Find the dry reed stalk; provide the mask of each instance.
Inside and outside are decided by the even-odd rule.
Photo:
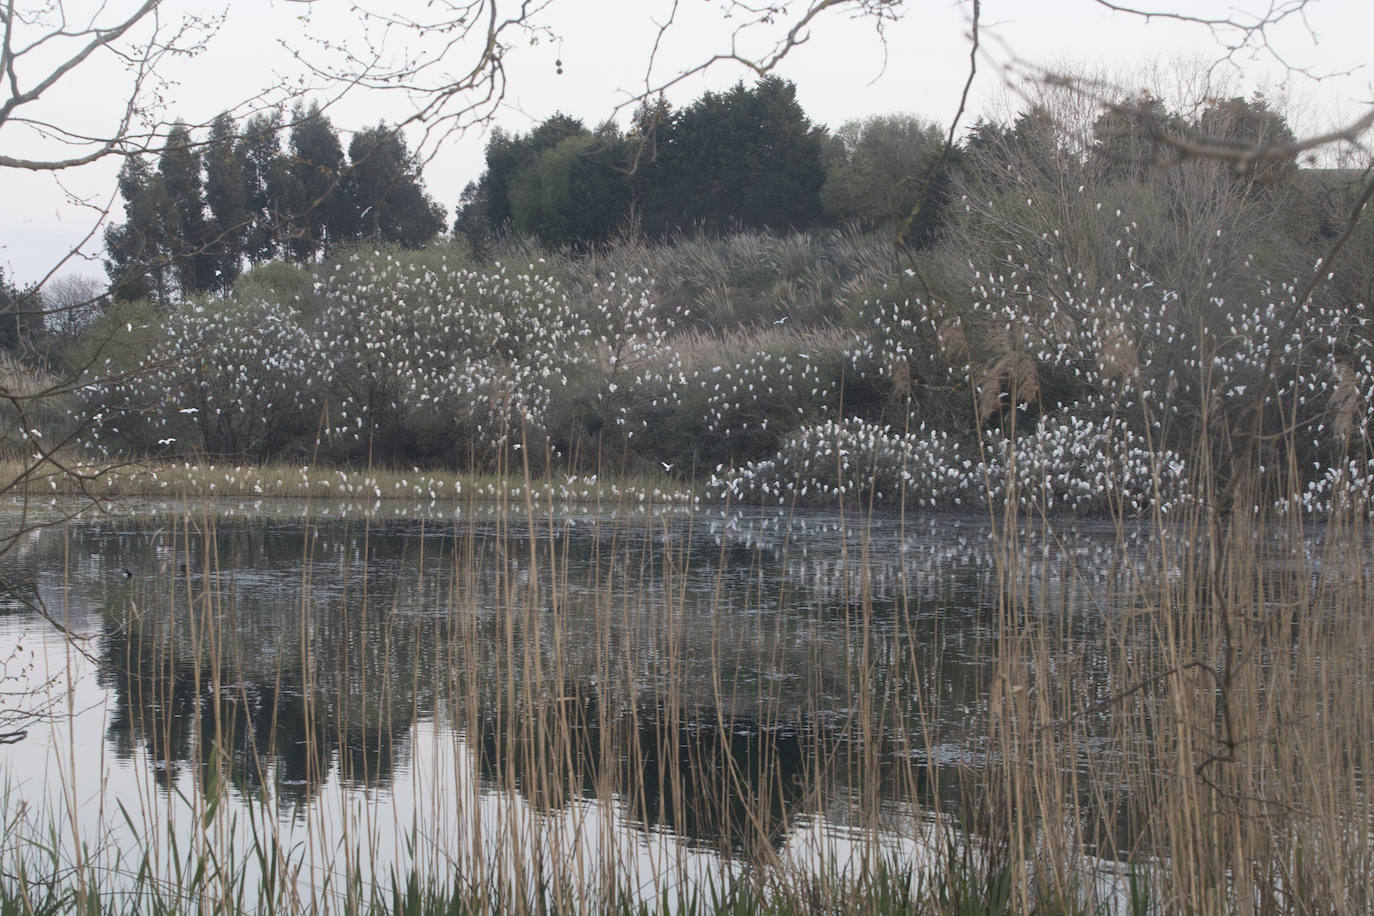
[[[662,858],[636,856],[638,837],[695,824],[716,843],[709,875],[731,894],[761,889],[799,905],[845,897],[847,883],[824,869],[811,883],[780,842],[832,804],[844,806],[864,874],[879,869],[894,826],[886,789],[899,784],[908,800],[920,797],[943,739],[940,659],[928,671],[911,638],[925,614],[903,567],[890,620],[877,600],[867,507],[844,505],[839,607],[843,638],[804,646],[809,669],[800,696],[745,672],[740,652],[753,645],[782,667],[791,596],[755,584],[790,554],[741,553],[722,536],[713,584],[693,580],[694,542],[667,525],[598,520],[588,572],[575,572],[568,527],[526,495],[524,507],[498,506],[487,531],[471,525],[444,543],[445,580],[425,586],[431,548],[417,541],[420,586],[384,587],[372,578],[370,522],[362,523],[366,574],[334,593],[310,537],[303,542],[301,596],[294,630],[271,662],[279,689],[300,668],[305,736],[312,747],[360,750],[333,778],[371,783],[384,754],[418,722],[422,689],[441,692],[446,726],[432,729],[433,756],[492,785],[501,805],[485,804],[483,793],[422,800],[431,822],[458,825],[413,865],[437,885],[455,881],[494,909],[570,913],[602,908],[625,889],[627,862],[642,863],[645,897],[681,899],[698,853],[683,842]],[[1330,518],[1314,534],[1300,516],[1236,511],[1225,517],[1200,500],[1178,519],[1156,516],[1144,532],[1115,519],[1116,545],[1107,569],[1078,568],[1068,527],[1019,512],[1015,492],[993,520],[988,680],[973,693],[986,698],[982,763],[964,766],[967,828],[944,867],[971,863],[992,885],[1003,876],[1011,910],[1103,903],[1090,853],[1131,863],[1160,909],[1211,912],[1362,912],[1374,901],[1374,818],[1365,773],[1373,740],[1370,532],[1359,508]],[[187,730],[174,714],[187,682],[199,708],[190,737],[200,755],[191,854],[227,865],[238,841],[216,803],[245,752],[264,787],[282,748],[243,743],[246,656],[232,641],[234,584],[216,574],[222,533],[206,511],[177,523],[174,555],[199,554],[143,617],[130,617],[125,660],[150,757],[173,772]],[[299,857],[274,833],[267,847],[283,878],[272,892],[283,909],[325,908],[338,899],[362,909],[375,899],[378,862],[403,862],[420,836],[386,825],[387,811],[308,805]],[[415,632],[435,642],[428,667],[398,681],[388,673],[405,662],[404,617],[411,609],[431,615]],[[781,785],[779,732],[792,727],[816,761],[793,786]],[[156,874],[174,883],[179,860],[150,829],[147,861]],[[205,889],[215,908],[228,909],[241,889],[223,870]],[[1237,488],[1237,507],[1272,506],[1275,493]],[[818,698],[841,689],[854,700],[834,719]],[[311,751],[307,779],[324,784],[331,762]],[[727,575],[751,583],[742,599],[724,588]],[[916,806],[898,829],[913,833],[923,811]],[[929,803],[935,817],[947,813],[938,791]]]
[[[989,769],[982,775],[990,813],[982,828],[1012,876],[1014,909],[1027,910],[1046,900],[1091,900],[1091,878],[1082,856],[1094,811],[1124,810],[1130,833],[1105,847],[1147,874],[1153,899],[1168,912],[1364,912],[1371,901],[1371,806],[1364,778],[1368,747],[1374,746],[1369,683],[1370,534],[1362,510],[1337,514],[1321,525],[1322,551],[1299,513],[1272,514],[1277,493],[1241,486],[1228,516],[1199,503],[1179,520],[1156,517],[1142,562],[1132,562],[1114,600],[1098,602],[1089,591],[1053,598],[1044,574],[1024,549],[1031,518],[1007,517],[997,532],[998,658],[990,696]],[[1075,666],[1092,660],[1073,651],[1075,617],[1106,615],[1109,697],[1075,687]],[[1109,746],[1080,726],[1089,718],[1108,719]],[[1060,534],[1042,520],[1045,543]]]

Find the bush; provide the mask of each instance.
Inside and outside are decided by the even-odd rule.
[[[356,251],[325,266],[310,284],[310,311],[297,308],[301,292],[285,297],[241,295],[179,304],[163,320],[160,334],[125,379],[90,387],[87,409],[98,416],[94,436],[108,446],[151,452],[166,447],[258,460],[314,454],[331,461],[491,467],[507,449],[521,443],[542,456],[552,428],[595,408],[616,428],[634,429],[632,404],[617,394],[663,381],[676,365],[666,339],[674,324],[658,315],[640,278],[613,278],[576,303],[540,263],[519,271],[499,265],[481,272],[418,255]],[[298,274],[251,276],[246,289],[302,289]]]
[[[842,420],[830,420],[800,428],[786,438],[773,457],[729,469],[719,469],[707,484],[708,496],[722,501],[812,505],[869,504],[943,508],[962,506],[971,489],[970,461],[963,458],[958,447],[945,432],[923,428],[906,434],[856,418]]]

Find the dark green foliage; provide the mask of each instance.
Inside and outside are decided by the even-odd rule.
[[[303,309],[308,309],[315,304],[311,301],[315,279],[309,268],[286,261],[274,260],[253,267],[241,275],[234,287],[234,293],[241,298],[256,297],[271,300],[296,303]]]
[[[555,113],[533,129],[523,142],[528,151],[528,155],[534,155],[552,149],[570,137],[587,135],[588,131],[581,120],[559,113]],[[525,162],[529,161],[526,157]]]
[[[202,174],[202,156],[185,124],[178,124],[170,131],[166,145],[159,159],[158,170],[163,180],[169,208],[165,215],[164,257],[171,263],[175,279],[183,297],[211,289],[215,284],[215,259],[210,250],[210,236]]]
[[[484,224],[488,230],[503,229],[508,225],[511,217],[510,186],[512,179],[529,157],[520,138],[511,135],[498,127],[493,130],[485,151],[486,170],[479,181],[479,194],[474,195],[474,204],[480,208],[468,215],[468,220]]]
[[[425,193],[419,164],[408,149],[404,137],[397,129],[378,124],[355,135],[349,146],[350,163],[345,186],[345,201],[357,214],[356,237],[364,240],[396,243],[407,248],[418,248],[434,237],[443,227],[443,209]]]
[[[1246,152],[1294,143],[1295,136],[1283,115],[1273,110],[1261,93],[1249,99],[1237,97],[1215,101],[1200,114],[1192,128],[1194,138],[1205,144]],[[1232,169],[1239,179],[1253,182],[1259,188],[1290,180],[1296,174],[1297,164],[1293,156],[1281,152]]]
[[[278,111],[253,116],[248,121],[238,142],[238,149],[243,163],[245,190],[245,203],[251,223],[247,231],[244,245],[247,258],[251,263],[262,263],[281,253],[285,238],[289,233],[287,199],[290,181],[290,163],[280,150],[281,115]]]
[[[512,228],[519,233],[533,235],[550,246],[575,245],[605,241],[622,225],[629,212],[630,190],[626,172],[627,151],[625,142],[612,130],[598,135],[584,133],[567,136],[555,146],[539,152],[528,167],[518,175],[511,192]]]
[[[586,184],[588,175],[595,176],[600,168],[598,162],[574,169],[575,149],[586,153],[586,147],[571,147],[540,165],[543,154],[550,153],[566,141],[592,136],[581,121],[556,112],[525,135],[512,135],[499,128],[494,128],[486,149],[486,169],[478,180],[465,188],[458,207],[454,231],[467,236],[474,245],[483,246],[496,236],[509,230],[518,219],[526,231],[546,241],[567,241],[568,227],[583,218],[576,214],[563,212],[563,208],[586,202],[584,191],[553,186],[556,179],[561,185],[576,177],[578,184]]]
[[[212,123],[209,140],[203,156],[205,175],[205,199],[210,212],[210,222],[207,234],[207,253],[214,263],[214,277],[210,288],[220,291],[230,288],[241,269],[249,227],[248,188],[246,172],[248,147],[237,141],[237,128],[232,116],[222,112]]]
[[[825,175],[821,160],[823,131],[809,121],[797,100],[794,84],[770,75],[748,89],[741,82],[725,93],[710,93],[659,125],[655,160],[643,168],[645,226],[656,232],[665,233],[699,227],[719,232],[735,227],[784,229],[809,227],[822,217],[820,194]]]
[[[131,156],[122,166],[119,177],[119,190],[125,202],[126,223],[108,226],[105,231],[106,258],[105,265],[110,278],[113,297],[120,300],[149,299],[164,303],[170,300],[170,263],[166,255],[170,233],[166,221],[173,206],[161,174],[152,172],[145,160]]]
[[[495,235],[488,217],[490,210],[490,184],[485,182],[485,174],[483,182],[471,181],[464,187],[457,206],[453,231],[454,237],[463,237],[474,250],[485,252]]]
[[[1164,102],[1147,91],[1109,106],[1094,122],[1091,153],[1100,175],[1108,180],[1158,181],[1161,166],[1173,167],[1198,153],[1182,148],[1180,144],[1193,144],[1197,149],[1245,153],[1277,146],[1277,152],[1248,163],[1242,162],[1230,168],[1235,180],[1260,189],[1293,179],[1298,169],[1295,159],[1280,149],[1296,139],[1284,116],[1273,110],[1262,95],[1213,100],[1192,120],[1167,109]]]
[[[1133,99],[1125,99],[1108,108],[1093,124],[1093,143],[1090,152],[1101,174],[1109,180],[1144,180],[1155,167],[1176,163],[1177,154],[1163,142],[1165,136],[1180,129],[1179,118],[1167,110],[1161,100],[1147,92]]]
[[[1009,132],[1005,125],[998,121],[979,117],[968,130],[963,146],[964,151],[975,156],[985,156],[1001,148],[1006,143],[1006,137]]]
[[[35,344],[43,331],[43,313],[42,300],[35,290],[18,290],[0,266],[0,349],[21,352]]]
[[[1043,107],[1033,106],[1018,115],[1011,125],[979,119],[971,129],[965,144],[964,172],[976,180],[998,187],[1008,187],[1027,182],[1049,182],[1056,173],[1060,158],[1056,153],[1062,148],[1053,115]]]
[[[315,261],[329,246],[360,239],[415,248],[428,243],[443,228],[442,208],[425,194],[418,162],[397,130],[379,124],[354,136],[346,159],[339,135],[319,105],[293,110],[287,152],[282,151],[283,119],[280,112],[257,113],[240,128],[227,112],[216,117],[202,142],[182,123],[173,128],[153,170],[146,158],[130,157],[120,172],[119,189],[125,203],[125,222],[105,229],[106,265],[116,299],[150,298],[162,304],[200,292],[227,292],[245,266],[283,255],[299,262]]]
[[[826,175],[821,159],[824,131],[806,118],[791,83],[770,75],[748,89],[741,83],[725,93],[709,93],[678,113],[661,100],[640,106],[627,136],[608,124],[592,132],[576,119],[556,113],[526,135],[511,135],[497,128],[487,144],[485,173],[464,189],[453,230],[468,237],[480,249],[506,230],[534,236],[545,244],[579,246],[601,244],[623,227],[633,212],[642,227],[660,237],[687,231],[723,232],[735,228],[802,229],[824,220],[820,194]]]
[[[311,260],[331,243],[353,237],[358,223],[357,215],[339,192],[345,165],[343,149],[337,131],[316,103],[307,109],[300,105],[293,111],[290,135],[290,181],[286,197],[292,218],[292,228],[287,246],[290,256],[297,261]]]

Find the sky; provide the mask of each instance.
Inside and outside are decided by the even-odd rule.
[[[1036,88],[1028,79],[1040,68],[1099,73],[1128,88],[1152,66],[1169,72],[1206,73],[1230,95],[1262,89],[1285,99],[1299,132],[1319,132],[1352,120],[1374,104],[1374,76],[1367,37],[1374,33],[1374,3],[1369,0],[1308,0],[1301,12],[1266,33],[1267,44],[1223,57],[1234,34],[1160,16],[1146,18],[1110,10],[1096,0],[982,0],[980,20],[981,51],[965,126],[981,114],[1006,117]],[[490,122],[519,133],[559,110],[594,125],[610,117],[626,124],[634,97],[733,47],[745,55],[765,54],[781,34],[779,25],[739,29],[748,18],[722,0],[549,0],[538,14],[539,33],[517,35],[505,59],[506,91]],[[200,122],[261,93],[304,86],[323,102],[338,96],[341,85],[310,74],[300,60],[320,66],[336,60],[339,47],[359,55],[375,47],[389,61],[442,48],[443,34],[362,28],[351,4],[337,0],[235,0],[227,6],[192,0],[164,0],[160,21],[173,26],[186,14],[212,17],[218,24],[198,55],[160,61],[159,111],[164,117]],[[971,0],[906,0],[899,19],[882,23],[881,35],[873,18],[833,9],[817,17],[775,72],[796,83],[801,104],[813,121],[835,128],[850,118],[904,111],[949,126],[968,75]],[[50,274],[103,279],[97,207],[112,200],[117,161],[49,174],[0,167],[0,268],[22,286]],[[41,115],[71,131],[98,131],[122,110],[128,77],[107,58],[81,65],[43,98]],[[429,192],[451,213],[463,186],[480,175],[487,133],[481,125],[456,133],[407,133],[428,159],[423,173]],[[416,96],[357,85],[330,103],[329,116],[342,132],[403,120],[416,112]],[[677,106],[755,75],[735,62],[723,61],[668,88],[668,99]],[[1297,3],[1301,0],[1139,0],[1138,7],[1207,17]],[[42,152],[37,140],[14,121],[0,125],[0,156]],[[472,61],[472,47],[458,44],[427,75],[438,83]],[[359,0],[376,11],[432,15],[436,6],[415,0]],[[98,4],[67,0],[68,21],[78,21]],[[106,0],[106,9],[131,10],[134,0]],[[652,63],[649,58],[660,27],[670,19]],[[61,261],[89,235],[81,256]],[[31,80],[52,63],[36,60]]]

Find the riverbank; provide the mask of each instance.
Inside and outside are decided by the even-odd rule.
[[[4,496],[35,499],[82,496],[104,499],[126,497],[339,499],[359,502],[398,501],[422,505],[455,500],[523,502],[527,497],[539,503],[554,500],[568,503],[620,505],[646,502],[691,505],[701,502],[690,486],[665,475],[559,475],[548,477],[464,473],[376,468],[350,470],[286,464],[244,465],[210,462],[143,461],[119,463],[73,459],[32,464],[0,459],[0,480],[15,481]]]

